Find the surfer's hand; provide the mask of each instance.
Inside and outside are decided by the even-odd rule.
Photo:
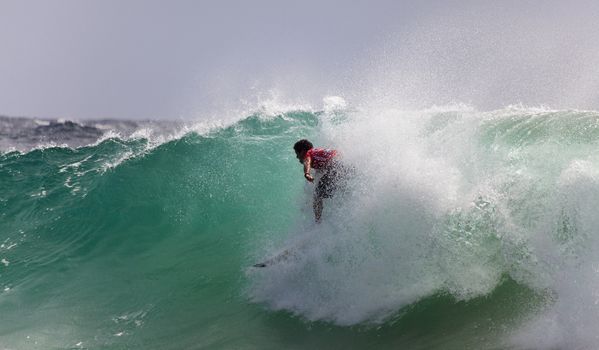
[[[312,182],[314,181],[314,179],[311,174],[307,173],[304,175],[307,181]]]

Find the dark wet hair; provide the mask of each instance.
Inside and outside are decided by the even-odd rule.
[[[313,144],[309,141],[306,139],[301,139],[295,143],[293,147],[296,152],[298,153],[303,151],[307,151],[313,148]]]

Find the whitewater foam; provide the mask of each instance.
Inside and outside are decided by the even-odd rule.
[[[587,252],[590,237],[599,225],[593,217],[592,208],[597,208],[596,157],[584,158],[596,143],[597,113],[512,106],[503,110],[479,112],[467,104],[416,111],[386,109],[372,110],[346,110],[350,116],[343,119],[321,117],[316,144],[339,149],[344,162],[357,166],[360,175],[352,182],[352,193],[348,198],[326,201],[324,223],[309,229],[314,232],[298,260],[269,268],[268,274],[251,273],[253,299],[272,308],[289,310],[310,320],[327,320],[342,325],[384,321],[409,304],[438,293],[448,293],[457,300],[466,300],[488,295],[508,277],[532,288],[542,295],[556,293],[556,307],[565,304],[561,312],[566,319],[581,311],[592,325],[599,313],[585,305],[594,305],[592,282],[580,292],[580,283],[570,287],[570,276],[580,276],[580,280],[594,281],[596,271],[562,273],[565,268],[560,260],[576,261],[576,266],[594,264]],[[573,333],[565,326],[562,334],[576,334],[566,344],[579,344],[572,339],[591,339],[590,334]],[[561,131],[572,123],[580,123],[576,133],[564,135]],[[578,303],[575,296],[583,298],[585,304],[569,309]],[[290,235],[304,230],[297,227]]]

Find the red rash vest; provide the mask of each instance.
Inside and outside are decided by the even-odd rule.
[[[311,167],[315,169],[322,169],[327,166],[332,159],[336,156],[337,152],[336,150],[332,150],[320,148],[312,148],[306,152],[306,157],[311,159]]]

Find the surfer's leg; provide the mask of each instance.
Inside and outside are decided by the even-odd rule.
[[[318,222],[320,221],[321,216],[323,208],[323,199],[317,194],[315,194],[313,204],[314,213],[315,217],[315,221]]]
[[[320,179],[318,184],[315,190],[314,197],[313,206],[315,218],[316,223],[320,221],[320,220],[323,209],[323,198],[327,198],[330,197],[330,177],[328,173],[325,173]]]
[[[324,174],[321,177],[315,190],[314,197],[314,201],[313,206],[315,217],[316,222],[319,222],[320,220],[323,209],[323,199],[332,197],[334,192],[335,186],[335,179],[336,173],[334,168],[328,168]]]

